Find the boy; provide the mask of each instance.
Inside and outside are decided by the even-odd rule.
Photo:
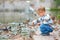
[[[51,25],[53,22],[49,14],[46,14],[45,11],[46,11],[44,7],[42,7],[38,9],[37,12],[40,17],[36,20],[33,21],[33,25],[37,25],[36,24],[40,25],[40,29],[41,33],[43,36],[51,34],[49,33],[53,31],[53,30],[51,26]],[[40,22],[39,24],[37,21],[37,20]]]

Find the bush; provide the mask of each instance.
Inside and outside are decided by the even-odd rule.
[[[57,19],[60,19],[60,15],[57,15]]]

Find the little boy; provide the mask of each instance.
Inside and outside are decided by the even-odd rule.
[[[38,19],[33,21],[33,25],[34,25],[38,24],[38,26],[39,24],[37,21],[38,20],[40,23],[40,29],[42,35],[49,35],[51,31],[52,33],[53,29],[52,29],[51,25],[53,22],[50,16],[50,15],[45,13],[46,11],[44,7],[42,7],[38,9],[37,12],[40,17]]]

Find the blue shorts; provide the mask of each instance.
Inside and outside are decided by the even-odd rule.
[[[41,23],[40,28],[41,33],[46,34],[52,32],[53,32],[53,28],[48,24],[42,24]]]

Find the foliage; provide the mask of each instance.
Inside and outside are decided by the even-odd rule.
[[[51,8],[50,11],[52,11],[57,12],[55,11],[59,12],[60,10],[59,8]]]
[[[59,6],[60,4],[60,0],[54,0],[56,4],[56,6]]]
[[[57,15],[57,19],[60,19],[60,15]]]

